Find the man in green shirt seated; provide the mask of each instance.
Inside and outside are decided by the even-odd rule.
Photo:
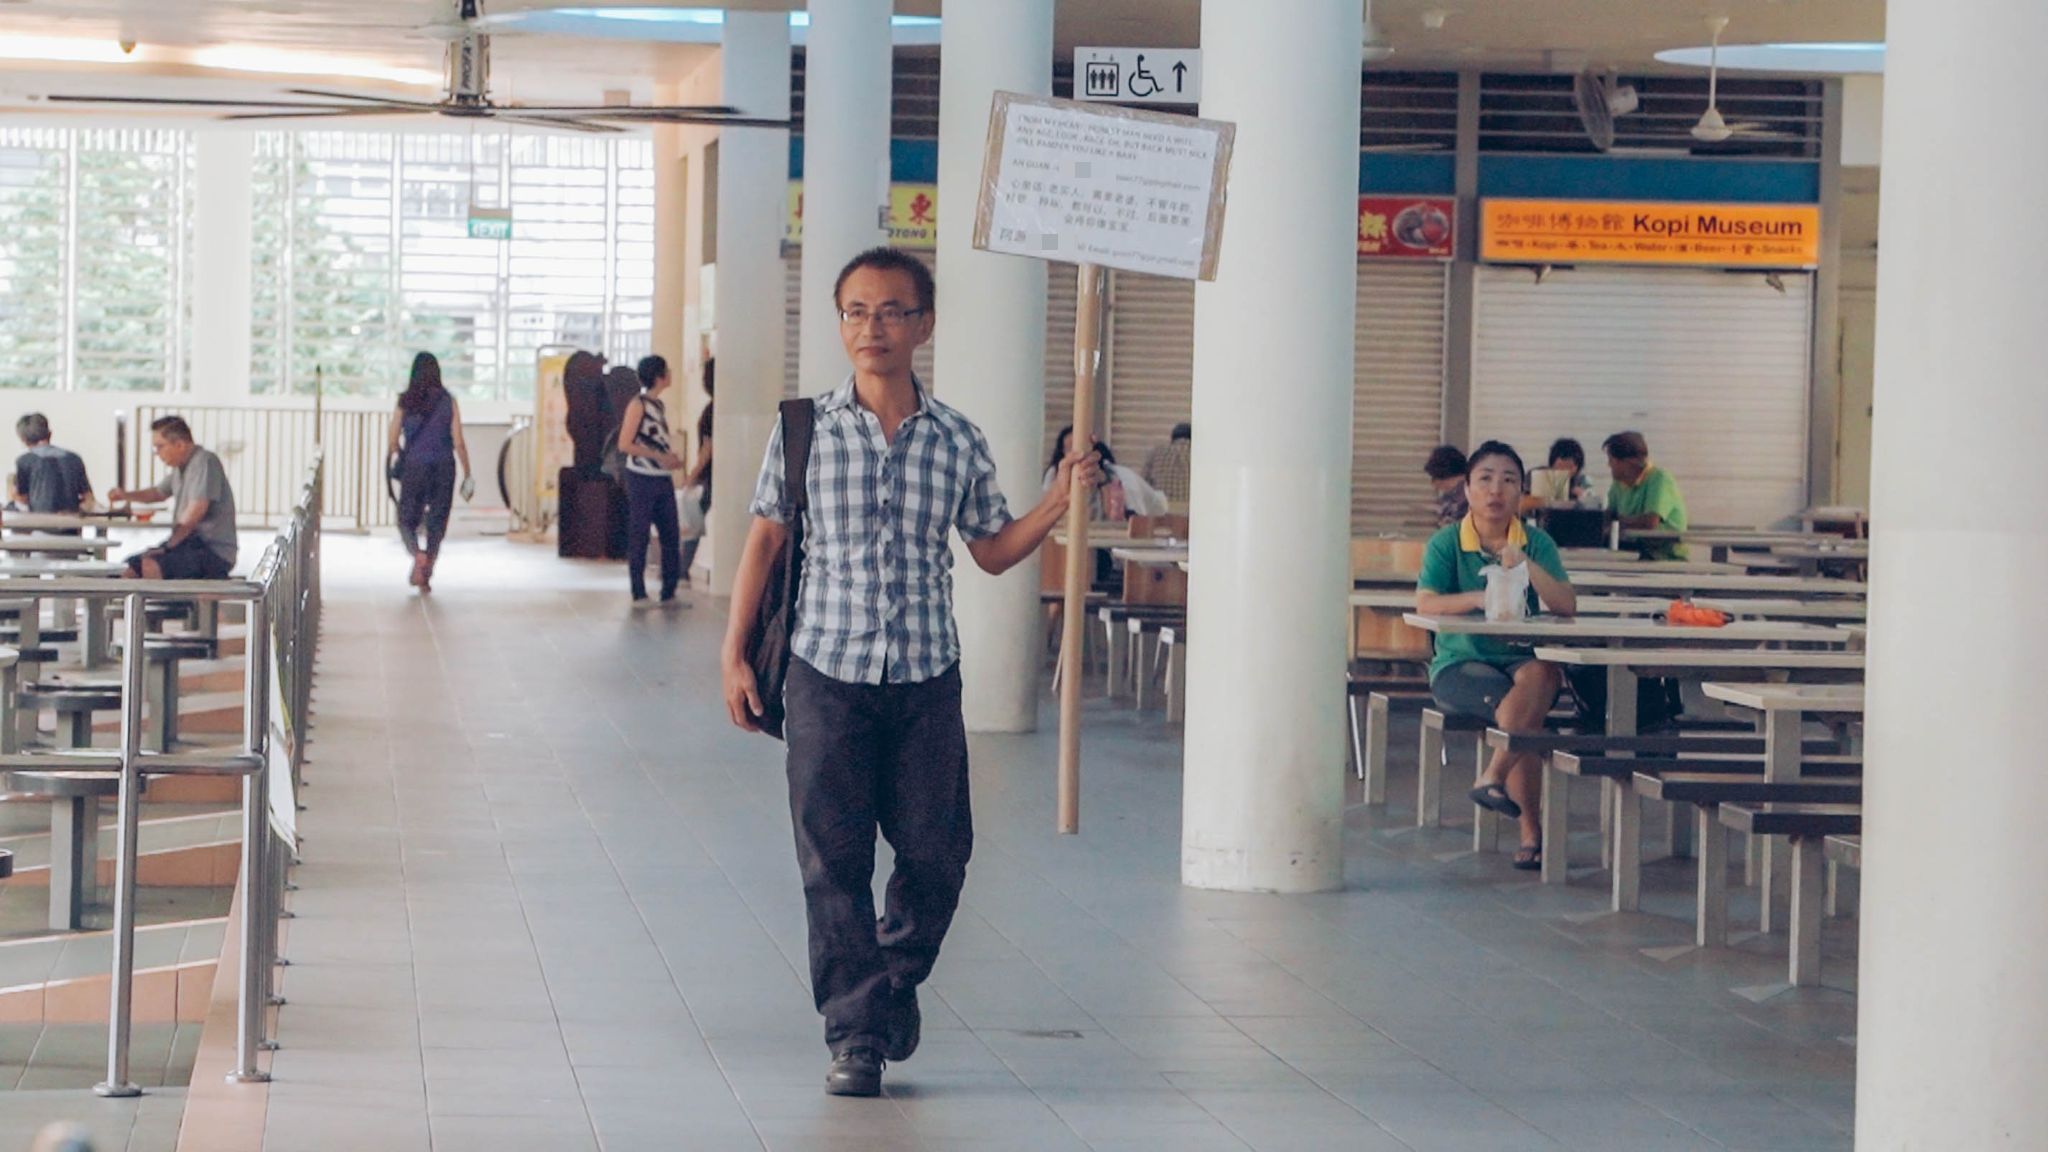
[[[1689,522],[1679,486],[1668,472],[1652,464],[1646,440],[1639,432],[1627,431],[1610,436],[1603,444],[1613,481],[1606,505],[1624,530],[1686,531]],[[1674,541],[1648,545],[1642,550],[1648,559],[1685,560],[1688,555],[1683,545]]]

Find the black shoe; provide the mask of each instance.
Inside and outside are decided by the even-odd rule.
[[[880,1095],[882,1073],[884,1066],[883,1057],[872,1048],[856,1047],[847,1050],[834,1057],[829,1067],[825,1082],[825,1094],[837,1096],[872,1097]]]
[[[886,1038],[883,1055],[887,1061],[900,1063],[909,1060],[917,1049],[921,1038],[921,1014],[915,985],[894,992],[895,1015]]]

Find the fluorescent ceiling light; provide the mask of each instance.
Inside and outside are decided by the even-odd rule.
[[[1724,46],[1719,49],[1720,67],[1736,70],[1831,75],[1880,74],[1884,71],[1885,45],[1881,43],[1852,43],[1825,42]],[[1656,54],[1656,59],[1664,63],[1705,67],[1709,65],[1710,47],[1670,49]]]
[[[187,49],[144,44],[126,53],[113,41],[98,39],[12,36],[0,36],[0,60],[66,63],[107,64],[124,66],[174,65],[235,72],[375,80],[432,87],[442,82],[439,72],[384,65],[370,60],[238,45],[225,45]]]

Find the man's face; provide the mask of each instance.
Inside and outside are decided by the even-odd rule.
[[[174,469],[182,467],[191,454],[194,444],[190,441],[168,436],[160,431],[152,432],[152,445],[157,458],[167,466]]]
[[[852,273],[841,287],[838,304],[841,315],[841,335],[848,356],[857,371],[870,375],[898,376],[910,372],[914,351],[932,338],[934,316],[920,308],[915,284],[907,271],[863,267]]]
[[[1632,485],[1638,482],[1646,469],[1646,460],[1640,458],[1622,459],[1609,454],[1608,459],[1610,474],[1618,481],[1624,484]]]

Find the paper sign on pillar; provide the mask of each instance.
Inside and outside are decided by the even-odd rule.
[[[995,94],[974,229],[976,249],[1078,265],[1073,442],[1091,443],[1095,386],[1099,374],[1103,269],[1194,280],[1216,278],[1235,126],[1216,121],[1009,93]],[[1078,754],[1082,640],[1088,575],[1093,571],[1086,537],[1090,503],[1076,482],[1068,515],[1061,679],[1061,727],[1057,825],[1062,834],[1078,831]]]

